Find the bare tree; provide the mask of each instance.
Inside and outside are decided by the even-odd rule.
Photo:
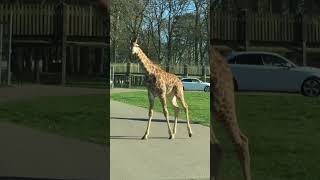
[[[151,17],[149,17],[149,25],[150,23],[152,30],[151,28],[152,34],[154,47],[158,46],[157,47],[156,50],[157,54],[157,58],[160,63],[162,60],[161,54],[162,44],[161,37],[161,33],[163,29],[164,24],[163,23],[164,19],[165,7],[166,0],[152,0],[152,1],[150,4]],[[156,31],[157,35],[157,37],[154,36],[153,32],[154,32]],[[153,27],[154,27],[155,25],[156,29],[155,31]],[[155,20],[155,23],[152,21]]]
[[[168,12],[166,17],[167,25],[166,39],[167,41],[167,60],[166,64],[169,65],[171,62],[172,64],[172,46],[173,34],[175,27],[175,18],[183,14],[186,10],[189,4],[189,1],[187,0],[167,0],[167,10]]]

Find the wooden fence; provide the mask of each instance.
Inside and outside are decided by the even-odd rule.
[[[111,64],[111,79],[113,79],[114,85],[118,87],[144,86],[144,80],[145,76],[144,71],[141,65],[140,64],[130,63],[113,63],[115,64]],[[169,72],[175,74],[180,77],[195,77],[207,82],[209,82],[209,77],[210,73],[209,66],[196,66],[182,65],[179,64],[175,65],[170,65],[169,68]],[[162,65],[159,66],[163,69],[166,69],[166,67]]]
[[[13,36],[54,36],[57,31],[57,26],[59,25],[58,18],[57,9],[54,4],[25,4],[21,5],[17,4],[0,4],[0,22],[9,22],[12,11],[13,29]],[[67,14],[68,27],[66,29],[66,35],[71,36],[103,37],[107,36],[104,31],[103,18],[97,9],[92,5],[88,6],[72,5],[68,5],[65,13]]]

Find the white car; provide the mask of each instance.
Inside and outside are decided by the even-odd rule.
[[[184,90],[197,91],[202,91],[209,92],[210,90],[210,83],[204,82],[203,82],[200,80],[196,78],[182,78],[181,80],[183,84]]]
[[[269,91],[288,92],[300,92],[306,96],[318,96],[320,93],[320,69],[316,68],[308,67],[300,67],[296,65],[292,62],[284,57],[274,53],[260,52],[238,52],[230,55],[227,59],[233,73],[235,89],[238,90]]]

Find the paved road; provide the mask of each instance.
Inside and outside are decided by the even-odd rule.
[[[101,180],[109,180],[109,158],[108,160],[109,148],[105,145],[99,145],[90,143],[82,142],[78,140],[55,135],[16,125],[9,123],[0,122],[0,177],[5,176],[43,178],[76,179]],[[101,94],[105,94],[106,90],[97,89],[65,87],[57,86],[29,85],[25,85],[20,87],[4,87],[0,88],[0,109],[1,103],[21,99],[45,96],[71,96],[78,95]]]
[[[187,128],[184,122],[178,124],[178,131],[175,140],[169,140],[167,126],[161,113],[154,113],[154,120],[151,125],[151,132],[149,136],[149,140],[145,141],[140,139],[144,133],[147,123],[147,109],[137,107],[118,102],[111,101],[111,147],[110,151],[111,159],[111,179],[114,180],[128,179],[133,180],[157,180],[161,179],[172,180],[202,180],[209,179],[209,128],[200,125],[192,124],[194,136],[190,139],[187,134]]]
[[[77,140],[54,135],[7,123],[0,123],[0,172],[0,176],[32,177],[35,178],[50,178],[73,179],[108,180],[108,158],[109,148],[104,145],[100,145],[83,142]]]

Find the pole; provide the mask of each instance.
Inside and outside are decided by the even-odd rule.
[[[115,70],[114,69],[114,65],[112,65],[112,88],[114,88],[114,84],[115,84],[114,80],[114,76]]]
[[[106,83],[109,83],[110,89],[112,88],[112,84],[110,83],[112,81],[112,77],[113,71],[112,72],[113,67],[111,63],[109,78],[110,76],[110,80],[111,81]]]
[[[8,79],[8,85],[11,85],[11,62],[12,46],[12,20],[13,14],[11,10],[10,17],[10,23],[9,38],[9,52],[8,63],[7,67],[8,77],[7,75]]]
[[[0,86],[2,83],[2,51],[3,37],[3,24],[0,24]]]
[[[67,31],[67,22],[68,24],[67,17],[67,6],[64,1],[65,0],[62,0],[61,3],[62,3],[61,6],[62,10],[61,8],[62,29],[62,39],[61,37],[62,42],[61,46],[62,50],[61,54],[62,64],[61,85],[65,85],[66,83],[66,49]]]

